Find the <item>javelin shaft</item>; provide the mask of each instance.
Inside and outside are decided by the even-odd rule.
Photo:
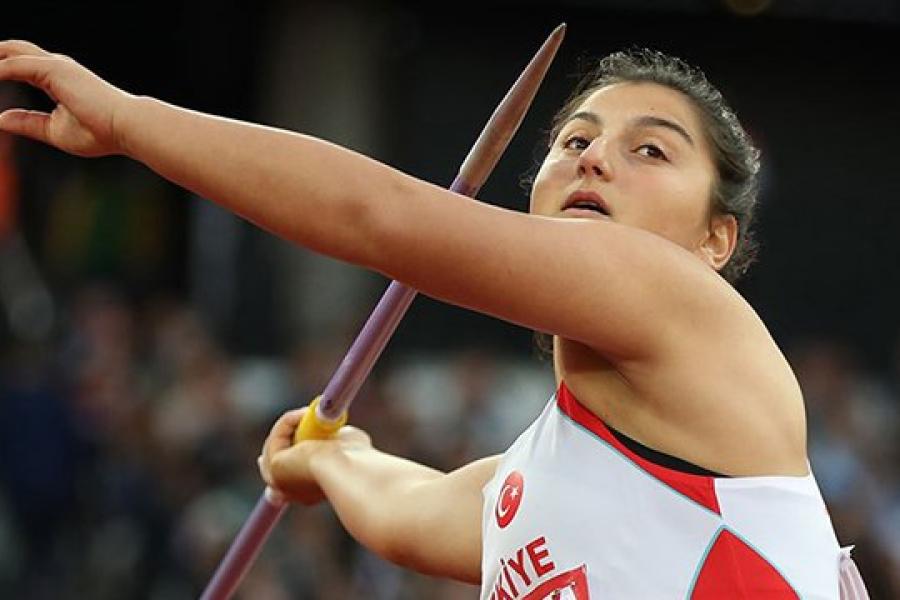
[[[524,117],[561,43],[566,28],[564,24],[555,29],[541,47],[494,112],[461,167],[458,175],[450,187],[452,191],[472,197],[477,193],[495,166]],[[415,296],[416,290],[395,281],[391,283],[324,390],[316,411],[323,421],[336,422],[347,410]],[[260,551],[269,534],[284,512],[287,504],[278,495],[267,489],[233,542],[202,595],[200,600],[229,600]]]
[[[450,187],[451,191],[472,197],[478,192],[499,160],[522,121],[552,61],[565,33],[565,25],[561,24],[552,32],[494,111],[460,168],[459,173]],[[392,282],[323,392],[318,408],[320,417],[327,421],[335,421],[346,411],[415,295],[415,291],[397,282]]]

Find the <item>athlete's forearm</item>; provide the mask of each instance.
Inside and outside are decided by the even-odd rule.
[[[208,199],[221,204],[264,228],[313,250],[368,267],[379,268],[374,262],[381,244],[375,219],[385,218],[376,213],[401,200],[404,192],[415,181],[410,177],[364,156],[321,140],[282,130],[212,116],[173,106],[151,98],[137,97],[131,103],[130,108],[117,116],[117,134],[127,155],[143,163],[164,177]]]
[[[421,572],[471,582],[480,581],[482,490],[495,472],[499,456],[480,459],[446,474],[432,468],[373,449],[367,435],[354,427],[344,426],[329,440],[308,440],[292,445],[293,435],[305,409],[285,413],[272,428],[260,458],[260,471],[268,485],[296,501],[311,505],[325,497],[330,501],[347,530],[361,543],[386,559]]]
[[[384,453],[370,447],[358,447],[353,449],[342,448],[316,453],[310,463],[310,469],[347,531],[362,544],[384,558],[414,568],[418,565],[406,563],[404,548],[424,542],[418,539],[417,517],[422,513],[421,499],[415,491],[424,483],[443,477],[444,473],[406,459]]]

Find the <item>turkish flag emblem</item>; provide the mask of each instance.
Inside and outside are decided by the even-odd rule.
[[[495,509],[495,515],[498,525],[501,529],[508,526],[515,516],[521,503],[524,487],[524,480],[522,474],[517,471],[513,471],[507,476],[502,485]]]

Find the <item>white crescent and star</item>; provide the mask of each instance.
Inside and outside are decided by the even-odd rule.
[[[512,471],[505,479],[498,498],[495,510],[495,515],[499,528],[505,528],[512,521],[521,503],[524,484],[523,478],[520,472],[516,471]]]

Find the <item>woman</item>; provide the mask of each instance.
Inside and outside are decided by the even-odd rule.
[[[756,192],[757,155],[730,109],[701,73],[666,55],[650,52],[611,55],[560,110],[547,154],[533,183],[530,215],[482,204],[411,177],[355,153],[306,136],[200,114],[120,91],[66,57],[51,54],[25,41],[0,42],[0,80],[22,80],[41,88],[59,103],[51,115],[12,109],[0,115],[0,129],[38,139],[79,156],[127,155],[203,197],[210,198],[275,233],[315,251],[373,269],[436,298],[551,334],[558,391],[539,418],[504,455],[485,458],[447,474],[375,450],[364,433],[348,426],[330,441],[289,442],[303,410],[286,413],[275,425],[259,460],[265,482],[294,500],[309,504],[327,497],[351,534],[378,554],[420,571],[482,584],[482,598],[543,598],[568,590],[573,597],[630,598],[836,598],[840,550],[807,461],[803,399],[792,370],[756,313],[726,281],[740,274],[753,254],[749,228]]]

